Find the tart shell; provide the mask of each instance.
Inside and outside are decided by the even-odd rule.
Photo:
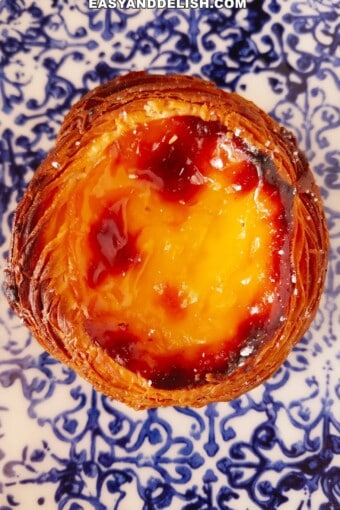
[[[96,88],[84,96],[65,117],[54,148],[36,172],[16,211],[13,227],[12,241],[6,274],[6,290],[9,303],[43,347],[52,355],[75,370],[99,391],[136,409],[140,409],[171,405],[199,407],[212,402],[232,400],[267,380],[283,363],[292,349],[309,327],[315,315],[324,286],[327,265],[328,237],[325,216],[319,191],[306,158],[298,147],[295,137],[255,105],[236,94],[228,93],[201,79],[179,75],[163,76],[137,72],[115,79]],[[92,341],[84,324],[83,318],[91,319],[85,306],[81,306],[81,296],[75,296],[76,284],[62,277],[69,260],[62,258],[58,270],[52,269],[50,261],[58,244],[65,242],[61,234],[46,242],[43,233],[55,218],[55,203],[63,194],[67,194],[69,180],[78,178],[75,171],[85,172],[77,162],[89,157],[89,147],[93,146],[93,160],[97,159],[94,140],[101,140],[104,146],[106,133],[116,129],[118,139],[130,121],[140,123],[173,115],[189,115],[205,120],[218,121],[232,133],[236,133],[254,153],[262,154],[273,162],[282,183],[289,185],[292,192],[289,241],[290,281],[280,283],[289,287],[285,317],[270,335],[258,342],[247,356],[238,355],[225,372],[206,373],[200,384],[168,389],[152,385],[148,379],[113,359],[100,343]],[[78,264],[74,264],[72,278],[77,281],[79,270]],[[64,222],[59,213],[58,223]],[[54,285],[55,278],[59,279],[58,286]]]

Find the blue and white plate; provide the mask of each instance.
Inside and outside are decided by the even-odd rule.
[[[233,402],[210,405],[199,410],[174,408],[137,412],[100,395],[68,369],[45,353],[11,312],[1,290],[0,319],[0,510],[18,509],[37,510],[178,510],[340,510],[340,393],[339,370],[340,211],[339,34],[340,5],[337,0],[268,0],[226,1],[223,8],[165,9],[90,8],[85,0],[0,0],[0,260],[2,276],[9,245],[9,235],[14,209],[32,175],[52,145],[66,111],[85,91],[104,81],[131,70],[198,75],[214,81],[223,88],[239,92],[254,101],[296,134],[313,167],[324,198],[332,244],[326,288],[315,322],[276,375],[265,384]]]

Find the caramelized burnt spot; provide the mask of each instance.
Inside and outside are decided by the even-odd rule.
[[[268,156],[261,154],[257,154],[251,156],[261,170],[263,178],[263,188],[267,197],[269,197],[272,204],[277,213],[270,220],[270,224],[272,232],[272,240],[271,244],[272,252],[272,273],[271,277],[275,280],[281,282],[280,297],[284,302],[288,302],[292,281],[291,268],[288,262],[291,250],[290,239],[290,227],[292,220],[292,207],[294,194],[294,190],[292,186],[282,180],[277,171],[272,161]]]
[[[255,189],[259,181],[259,177],[258,172],[255,165],[250,161],[245,160],[234,165],[234,168],[231,168],[231,173],[232,185],[234,188],[234,190],[243,193],[247,193]]]
[[[178,349],[167,354],[157,355],[153,352],[153,340],[150,336],[147,343],[130,330],[129,326],[125,323],[119,323],[110,327],[105,324],[105,320],[94,322],[88,321],[86,329],[93,341],[104,349],[110,357],[122,366],[142,376],[154,387],[170,390],[200,385],[206,383],[206,374],[213,374],[217,376],[227,374],[235,364],[239,364],[250,355],[269,330],[265,330],[269,323],[268,312],[262,310],[240,324],[237,333],[232,341],[228,338],[220,342],[217,349],[210,346],[195,346],[188,349]],[[238,338],[251,338],[251,342],[240,347]],[[151,346],[149,350],[147,344]]]
[[[125,219],[126,199],[121,199],[106,207],[99,218],[91,227],[89,235],[89,243],[92,256],[88,272],[88,282],[91,288],[104,281],[109,275],[113,276],[126,273],[129,269],[141,260],[136,244],[137,235],[129,232]]]
[[[129,331],[129,325],[123,322],[110,325],[110,320],[106,317],[99,320],[87,320],[85,324],[85,329],[94,342],[99,345],[119,364],[126,367],[133,367],[133,362],[138,355],[139,340],[138,336]]]
[[[169,118],[151,121],[136,128],[119,140],[121,151],[121,162],[124,166],[129,165],[134,168],[137,178],[148,181],[161,194],[163,199],[171,202],[190,203],[194,200],[206,181],[206,170],[210,164],[213,153],[220,138],[226,134],[227,130],[222,124],[216,121],[206,121],[194,116],[178,116]]]
[[[154,287],[159,299],[156,300],[157,304],[161,306],[169,316],[175,319],[180,319],[185,317],[187,309],[188,303],[188,297],[186,294],[185,290],[174,285],[166,284],[161,284]]]
[[[203,384],[207,379],[230,373],[283,325],[292,291],[291,242],[292,187],[283,182],[269,157],[252,150],[245,141],[228,132],[227,128],[217,121],[207,121],[191,116],[177,116],[150,121],[125,130],[107,149],[88,199],[96,218],[88,228],[87,247],[89,252],[86,277],[90,287],[86,331],[94,343],[101,346],[115,362],[144,378],[152,386],[165,389],[177,389]],[[107,188],[112,200],[105,205],[99,191]]]

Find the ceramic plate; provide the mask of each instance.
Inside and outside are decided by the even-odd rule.
[[[100,83],[133,69],[164,73],[185,73],[209,78],[227,90],[234,90],[253,100],[296,134],[314,169],[324,199],[332,245],[325,293],[314,323],[276,375],[264,385],[232,402],[210,405],[199,410],[171,408],[137,412],[104,397],[43,351],[9,309],[2,291],[0,310],[0,510],[16,509],[71,510],[142,510],[163,509],[208,510],[335,510],[340,508],[339,361],[340,218],[339,129],[339,28],[340,4],[335,0],[270,0],[226,1],[218,7],[181,8],[184,4],[158,9],[109,8],[109,2],[74,0],[1,0],[0,5],[0,215],[1,275],[9,246],[9,235],[14,209],[39,163],[50,149],[65,113],[84,92]]]

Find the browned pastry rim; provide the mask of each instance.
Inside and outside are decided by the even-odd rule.
[[[315,315],[324,285],[327,265],[328,237],[325,216],[319,191],[306,159],[298,147],[295,137],[252,103],[235,94],[224,92],[209,82],[196,78],[178,75],[162,76],[136,72],[110,81],[86,94],[67,114],[53,149],[36,172],[15,214],[12,241],[7,270],[6,289],[10,304],[43,347],[54,356],[74,369],[100,391],[137,409],[171,405],[199,407],[211,402],[231,400],[250,390],[269,378],[280,366],[310,325]],[[286,281],[276,282],[284,314],[267,335],[256,334],[258,341],[241,343],[223,370],[202,370],[197,384],[188,378],[188,384],[173,383],[173,387],[169,386],[169,373],[158,385],[149,366],[145,368],[145,375],[134,366],[140,366],[129,351],[127,360],[112,356],[97,333],[92,333],[92,320],[82,275],[85,263],[80,256],[83,239],[77,233],[83,229],[76,194],[66,196],[81,185],[87,198],[92,181],[92,167],[104,164],[103,154],[110,148],[110,156],[127,163],[125,154],[112,156],[114,146],[127,147],[133,131],[140,133],[141,145],[145,125],[166,131],[172,125],[181,130],[186,121],[188,125],[217,131],[216,140],[223,135],[239,158],[269,175],[266,179],[268,189],[278,188],[279,197],[289,190],[285,211],[286,231]],[[73,248],[66,244],[72,237],[66,227],[68,222],[76,240]],[[109,221],[119,218],[111,205]],[[55,262],[56,253],[62,253],[59,266]],[[123,277],[130,266],[125,262]],[[163,202],[170,202],[163,192]],[[103,191],[95,192],[104,199]],[[60,204],[67,204],[66,211]]]

